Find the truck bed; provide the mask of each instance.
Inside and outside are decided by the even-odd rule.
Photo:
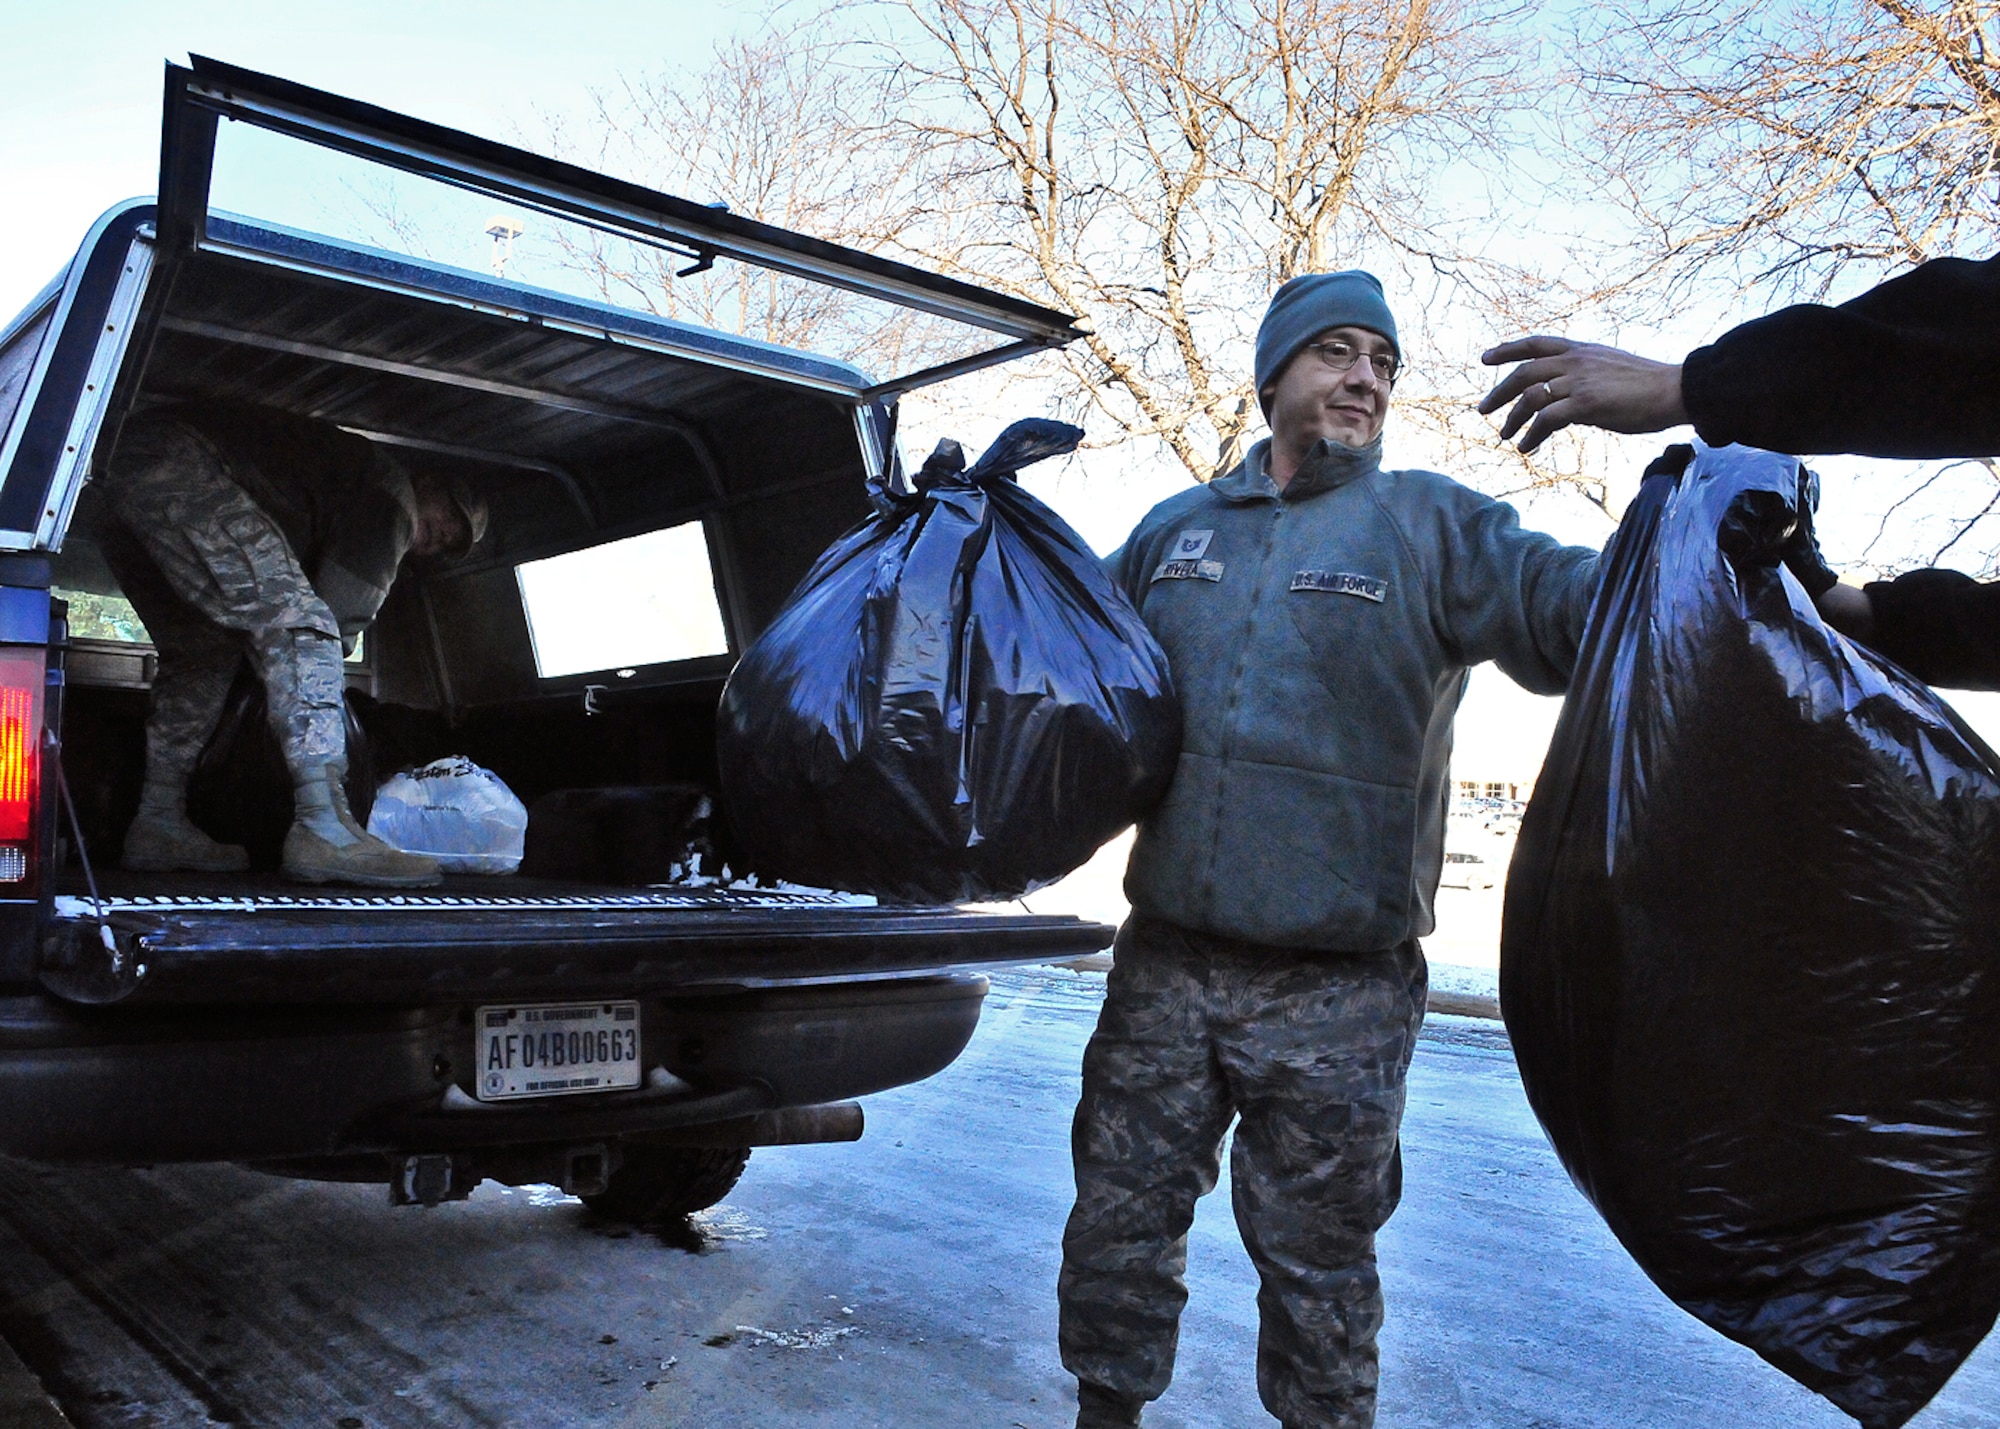
[[[41,980],[49,992],[82,1003],[247,1003],[425,1005],[538,997],[632,996],[671,988],[760,986],[1053,960],[1085,955],[1109,945],[1114,929],[1066,915],[1003,914],[942,907],[883,905],[834,893],[668,885],[622,888],[467,875],[449,876],[439,888],[407,893],[304,887],[254,875],[136,875],[107,870],[97,878],[102,911],[118,949],[107,948],[98,927],[99,909],[79,874],[63,880]]]

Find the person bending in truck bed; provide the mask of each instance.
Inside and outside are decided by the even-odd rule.
[[[343,657],[376,616],[405,558],[462,557],[484,533],[485,504],[461,484],[409,473],[382,446],[329,425],[248,406],[217,403],[159,410],[128,420],[104,479],[104,554],[159,650],[146,734],[146,770],[139,810],[125,837],[123,867],[141,871],[229,872],[249,867],[245,849],[219,843],[194,825],[185,810],[189,778],[222,710],[237,667],[246,656],[265,689],[271,725],[294,785],[295,820],[284,841],[282,871],[293,880],[408,888],[436,883],[441,875],[433,860],[398,850],[360,828],[347,805]]]
[[[1134,911],[1119,932],[1102,1014],[1086,1050],[1072,1145],[1078,1197],[1065,1231],[1059,1293],[1062,1362],[1079,1379],[1079,1429],[1132,1425],[1170,1382],[1184,1289],[1186,1238],[1197,1199],[1217,1183],[1221,1139],[1238,1117],[1232,1160],[1236,1220],[1261,1278],[1258,1383],[1264,1405],[1290,1429],[1363,1429],[1374,1421],[1382,1302],[1373,1240],[1400,1198],[1399,1129],[1407,1070],[1425,1009],[1427,971],[1417,939],[1432,929],[1448,801],[1452,722],[1472,665],[1491,659],[1527,688],[1554,694],[1567,687],[1597,576],[1598,555],[1522,529],[1513,509],[1433,472],[1383,470],[1380,439],[1401,362],[1396,325],[1376,279],[1353,271],[1297,277],[1277,290],[1258,331],[1253,374],[1271,432],[1232,472],[1156,506],[1106,564],[1166,651],[1184,709],[1184,746],[1163,804],[1141,824],[1124,885]]]
[[[1546,335],[1515,339],[1483,354],[1487,364],[1519,363],[1479,404],[1487,414],[1512,401],[1501,432],[1504,439],[1526,425],[1520,447],[1530,451],[1552,433],[1574,423],[1628,433],[1654,432],[1689,422],[1710,445],[1740,443],[1799,455],[1841,453],[1897,458],[1985,457],[2000,454],[2000,257],[1977,261],[1946,258],[1925,263],[1839,306],[1796,305],[1740,325],[1675,365],[1652,361],[1618,349]],[[1841,584],[1822,564],[1789,562],[1829,624],[1872,647],[1932,685],[2000,690],[2000,582],[1980,582],[1955,570],[1921,569],[1859,588]]]

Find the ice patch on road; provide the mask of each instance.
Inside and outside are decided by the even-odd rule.
[[[479,1188],[480,1192],[493,1192],[504,1198],[522,1198],[532,1207],[543,1207],[581,1204],[579,1198],[565,1193],[557,1186],[550,1184],[532,1184],[514,1187],[488,1181]]]
[[[737,1325],[736,1333],[752,1337],[758,1341],[790,1349],[814,1349],[826,1347],[842,1339],[859,1333],[858,1326],[820,1326],[791,1331],[775,1331],[747,1325]]]
[[[1480,967],[1429,960],[1429,984],[1431,992],[1483,999],[1498,999],[1498,967]]]
[[[689,1224],[710,1240],[750,1242],[767,1239],[770,1234],[768,1230],[753,1223],[744,1212],[728,1207],[719,1207],[691,1214],[688,1218]]]
[[[531,1206],[541,1207],[582,1204],[578,1197],[565,1193],[558,1186],[547,1184],[536,1184],[521,1188]]]

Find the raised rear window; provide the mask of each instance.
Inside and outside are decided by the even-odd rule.
[[[692,522],[515,567],[540,677],[635,668],[729,653],[705,531],[700,522]]]

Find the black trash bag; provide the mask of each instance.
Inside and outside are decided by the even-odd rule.
[[[903,900],[950,902],[1014,897],[1064,876],[1156,804],[1175,768],[1181,721],[1164,654],[1081,538],[1012,479],[1021,466],[1072,450],[1083,434],[1067,424],[1032,419],[1011,425],[968,472],[955,443],[943,443],[919,475],[915,494],[877,488],[878,514],[841,538],[823,555],[729,677],[718,720],[721,793],[738,852],[758,874]]]
[[[292,783],[279,738],[271,731],[265,689],[247,662],[240,664],[222,712],[190,779],[187,804],[191,819],[214,839],[246,847],[253,870],[268,871],[280,867],[283,843],[294,818]],[[348,769],[344,786],[352,814],[365,826],[377,789],[369,742],[355,710],[356,695],[349,690],[344,708]]]
[[[1520,835],[1507,889],[1500,978],[1501,1004],[1529,1099],[1570,1174],[1647,1274],[1679,1305],[1874,1429],[1899,1427],[1932,1397],[1993,1325],[2000,1301],[2000,787],[1995,756],[1924,684],[1828,629],[1778,558],[1812,480],[1792,458],[1732,446],[1698,451],[1683,476],[1654,468],[1610,548],[1574,680]]]

